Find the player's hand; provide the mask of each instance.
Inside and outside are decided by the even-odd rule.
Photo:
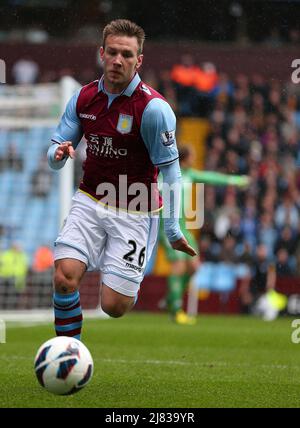
[[[197,255],[196,251],[191,247],[185,237],[182,237],[182,238],[176,241],[170,243],[173,249],[184,252],[191,256],[193,256]]]
[[[56,161],[60,161],[66,157],[71,157],[73,160],[75,156],[75,151],[72,145],[72,142],[68,141],[65,142],[59,145],[55,153],[55,159]]]

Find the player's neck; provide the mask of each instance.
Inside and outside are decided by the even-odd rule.
[[[125,91],[132,81],[136,75],[136,71],[131,78],[131,79],[126,82],[125,82],[122,84],[114,84],[110,82],[104,74],[103,81],[103,87],[105,91],[106,92],[112,95],[120,95]]]
[[[104,89],[106,93],[114,95],[118,95],[120,94],[127,88],[128,84],[124,85],[113,85],[108,82],[104,80]]]

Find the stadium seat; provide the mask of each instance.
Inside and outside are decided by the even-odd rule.
[[[219,264],[215,264],[213,277],[214,279],[212,285],[212,289],[213,291],[222,292],[228,292],[234,289],[234,288],[236,284],[236,275],[235,266],[228,263],[217,263]]]
[[[197,271],[194,276],[193,279],[194,284],[196,285],[199,290],[204,289],[209,291],[212,287],[214,268],[214,263],[206,262],[202,263]]]

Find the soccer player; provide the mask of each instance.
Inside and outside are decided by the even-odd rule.
[[[186,253],[181,253],[174,251],[162,232],[162,228],[160,228],[160,241],[166,253],[167,258],[171,265],[171,273],[168,279],[168,283],[166,303],[170,314],[172,318],[176,323],[186,325],[191,325],[195,324],[195,319],[187,315],[182,309],[184,293],[188,285],[191,276],[198,268],[200,264],[199,257],[191,257]],[[202,183],[221,186],[230,185],[245,188],[249,185],[251,179],[247,176],[233,175],[229,175],[211,171],[200,171],[192,168],[193,158],[193,150],[189,147],[185,146],[179,149],[180,164],[182,177],[182,208],[180,218],[180,229],[193,247],[197,249],[197,243],[194,237],[186,227],[185,211],[184,207],[191,203],[190,187],[184,185],[188,183]]]
[[[48,162],[53,169],[61,169],[69,157],[74,159],[74,152],[83,135],[87,141],[87,158],[83,166],[84,174],[83,179],[74,197],[71,210],[55,243],[54,304],[56,334],[80,338],[82,326],[82,316],[79,289],[80,281],[86,270],[97,270],[102,272],[101,303],[102,309],[112,317],[120,317],[130,310],[135,303],[146,265],[157,238],[159,222],[159,214],[162,204],[157,187],[158,168],[162,172],[164,184],[175,185],[173,197],[167,199],[169,218],[165,220],[165,232],[172,248],[193,256],[197,253],[188,243],[180,229],[177,215],[176,194],[181,177],[175,136],[176,118],[168,103],[161,95],[141,81],[138,73],[143,61],[142,53],[145,34],[142,28],[127,20],[119,19],[108,24],[103,30],[103,46],[99,49],[103,67],[103,75],[100,80],[94,81],[77,91],[68,103],[64,114],[52,139],[53,143],[48,150]],[[139,203],[135,205],[135,200],[140,191]]]

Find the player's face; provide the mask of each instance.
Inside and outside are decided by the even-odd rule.
[[[105,44],[105,48],[101,47],[100,52],[101,59],[103,63],[105,88],[112,93],[119,93],[126,88],[136,72],[142,64],[143,56],[138,54],[138,43],[136,37],[121,36],[115,35],[109,35],[106,39]]]

